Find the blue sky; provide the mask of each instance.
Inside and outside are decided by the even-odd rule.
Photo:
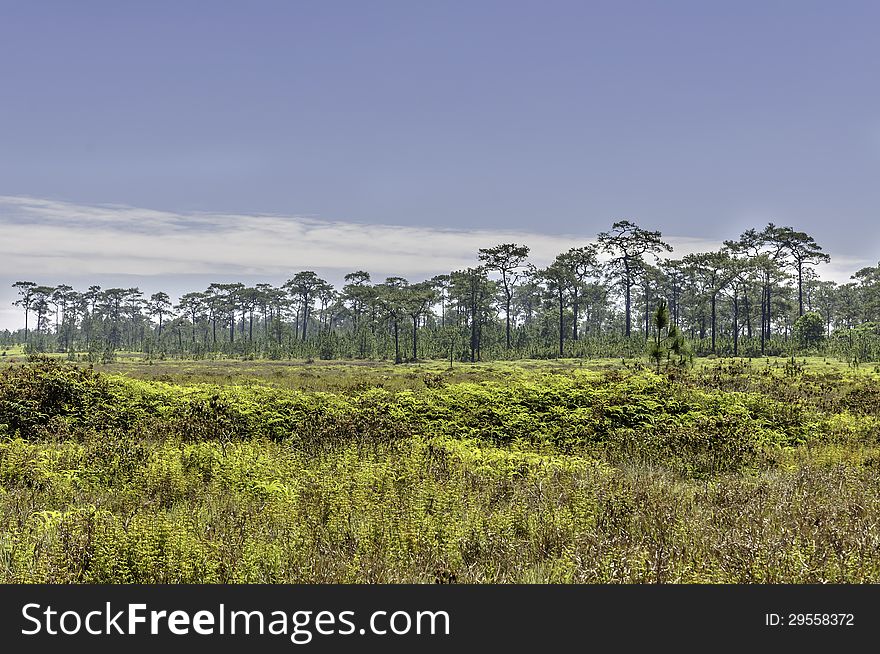
[[[624,217],[672,236],[716,242],[771,220],[811,232],[847,271],[878,261],[880,174],[880,2],[390,2],[196,2],[0,1],[0,197],[1,286],[14,276],[55,284],[58,275],[184,276],[238,270],[206,249],[195,267],[161,256],[169,241],[136,241],[148,215],[173,215],[209,230],[196,216],[234,216],[242,229],[266,214],[290,224],[290,268],[352,268],[372,225],[398,226],[400,249],[448,229],[470,248],[476,238],[523,233],[548,244],[588,238]],[[296,245],[302,220],[342,225],[354,245],[319,265]],[[153,264],[134,274],[111,250],[136,244]],[[264,268],[257,245],[240,270],[259,276],[284,276],[274,263]],[[55,240],[52,262],[23,255],[37,238]],[[65,247],[73,231],[101,249],[97,257]],[[58,215],[59,205],[78,217],[65,225]],[[114,217],[94,207],[122,206]],[[21,198],[35,199],[24,211]]]

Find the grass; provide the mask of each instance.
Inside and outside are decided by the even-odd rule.
[[[113,364],[74,362],[75,365],[91,367],[101,372],[142,380],[187,385],[204,383],[228,386],[251,385],[264,385],[295,390],[344,392],[349,393],[375,387],[393,390],[424,390],[426,381],[439,374],[450,383],[476,381],[516,379],[540,373],[565,374],[582,370],[600,371],[640,367],[640,361],[603,358],[590,360],[580,359],[520,360],[514,362],[456,363],[450,367],[448,361],[425,361],[413,364],[396,364],[382,361],[270,360],[210,359],[206,360],[150,359],[138,352],[121,351]],[[863,363],[855,370],[845,362],[833,358],[816,356],[800,356],[795,359],[804,371],[816,373],[839,372],[854,375],[880,376],[880,363]],[[786,357],[727,358],[699,357],[694,360],[694,370],[713,369],[723,362],[748,362],[754,369],[771,368],[777,371],[784,368],[790,360]],[[6,357],[0,358],[0,371],[6,366],[26,363],[27,359],[23,352],[9,349]],[[55,353],[47,355],[62,361],[67,355]]]
[[[880,385],[872,368],[856,370],[814,359],[794,369],[779,361],[702,360],[690,372],[664,376],[616,361],[552,361],[456,365],[434,362],[416,365],[326,362],[124,362],[89,368],[45,360],[0,369],[0,582],[101,583],[161,583],[206,582],[627,583],[880,582],[880,401]]]

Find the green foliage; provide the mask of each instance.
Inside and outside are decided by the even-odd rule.
[[[880,582],[880,538],[875,527],[880,509],[880,382],[871,374],[811,364],[789,378],[782,366],[717,359],[709,365],[657,374],[644,366],[590,371],[569,363],[375,371],[313,374],[318,386],[307,392],[233,376],[230,384],[146,382],[43,358],[0,372],[0,581],[12,582],[93,583],[554,582]]]
[[[654,338],[649,347],[648,352],[649,357],[655,362],[657,372],[660,372],[661,364],[665,358],[668,368],[671,363],[680,366],[689,365],[693,360],[693,354],[686,340],[678,328],[670,323],[670,314],[667,301],[661,298],[658,302],[653,318]],[[673,362],[673,356],[678,358]]]
[[[825,322],[822,316],[817,312],[807,312],[796,320],[793,328],[794,338],[798,345],[804,349],[814,349],[819,347],[825,338]]]

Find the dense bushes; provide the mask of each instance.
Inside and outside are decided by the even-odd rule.
[[[630,431],[640,438],[698,431],[707,436],[749,432],[757,443],[791,444],[802,439],[818,415],[802,407],[754,393],[732,393],[681,383],[646,371],[624,374],[617,372],[596,373],[540,374],[520,380],[435,385],[424,390],[392,392],[377,387],[350,396],[319,392],[304,393],[261,386],[223,388],[200,384],[183,387],[156,382],[146,383],[44,360],[36,364],[6,368],[0,377],[0,422],[9,433],[26,439],[70,435],[110,430],[137,431],[149,426],[159,433],[172,434],[187,440],[231,441],[257,437],[306,443],[352,437],[394,438],[414,433],[483,439],[498,445],[519,442],[549,445],[564,451],[602,443],[622,431]]]
[[[260,582],[767,582],[880,581],[880,539],[875,528],[880,512],[880,420],[872,377],[797,374],[722,364],[671,378],[646,371],[534,371],[486,381],[450,382],[436,374],[422,390],[364,388],[349,394],[297,391],[267,386],[178,385],[134,380],[42,360],[0,372],[0,581],[97,583]]]
[[[858,380],[803,376],[780,385],[779,378],[743,368],[713,370],[671,378],[646,371],[539,373],[511,380],[433,384],[421,391],[372,388],[348,395],[320,392],[302,392],[263,386],[174,385],[103,375],[89,369],[42,360],[34,364],[7,368],[0,377],[0,431],[26,439],[88,438],[102,433],[115,444],[127,434],[152,438],[175,438],[188,442],[213,441],[224,443],[262,437],[312,451],[353,439],[387,440],[415,435],[473,439],[497,446],[517,444],[564,453],[589,452],[592,456],[619,461],[623,457],[668,464],[697,476],[756,464],[763,448],[798,445],[811,439],[828,440],[830,417],[842,411],[866,417],[854,427],[859,436],[870,440],[878,431],[869,416],[877,411],[878,384],[868,377]]]
[[[60,445],[13,440],[0,444],[0,486],[0,580],[7,582],[119,583],[240,582],[727,582],[831,582],[880,580],[880,536],[874,527],[880,508],[880,487],[875,469],[817,463],[761,477],[722,475],[694,483],[653,466],[630,463],[618,468],[577,457],[517,451],[472,441],[416,438],[389,442],[340,444],[318,457],[269,441],[149,444],[144,452],[123,455],[135,465],[130,474],[95,456],[94,443]]]

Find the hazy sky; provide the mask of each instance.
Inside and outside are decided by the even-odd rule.
[[[616,219],[629,218],[685,243],[685,237],[714,243],[771,220],[810,232],[836,258],[838,279],[880,257],[880,2],[675,2],[287,1],[59,2],[0,0],[0,197],[0,328],[10,325],[7,287],[16,277],[52,284],[77,278],[127,279],[147,288],[172,277],[181,285],[222,273],[283,278],[304,267],[348,270],[370,264],[417,277],[472,258],[474,249],[506,235],[527,235],[539,251],[595,235]]]

